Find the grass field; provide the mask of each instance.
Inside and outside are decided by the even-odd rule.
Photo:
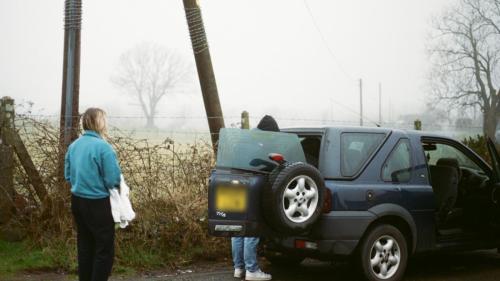
[[[22,271],[38,271],[51,270],[54,263],[54,261],[44,253],[43,249],[32,246],[27,242],[6,242],[0,240],[0,279],[12,276]]]
[[[21,242],[8,242],[0,240],[0,280],[2,280],[23,274],[29,273],[38,274],[46,272],[59,272],[63,271],[68,275],[75,276],[76,270],[76,259],[68,256],[68,252],[72,256],[76,250],[74,245],[59,245],[62,247],[47,247],[43,248],[27,241]],[[121,259],[130,259],[132,263],[140,263],[133,259],[141,259],[142,263],[152,268],[159,267],[163,265],[158,262],[162,260],[159,256],[148,254],[143,250],[125,252]],[[124,266],[118,263],[113,268],[114,274],[122,276],[129,276],[135,274],[136,270],[131,267]]]
[[[141,136],[122,134],[117,132],[108,138],[118,154],[122,171],[131,190],[131,200],[138,217],[126,229],[117,231],[116,238],[116,253],[114,272],[122,274],[185,266],[197,261],[213,261],[228,255],[229,244],[227,240],[210,237],[207,230],[207,187],[208,177],[214,164],[214,158],[211,146],[200,138],[194,143],[175,141],[169,138],[152,139]],[[58,176],[58,130],[52,124],[26,119],[18,120],[17,127],[33,161],[38,170],[51,201],[49,207],[39,200],[18,160],[14,161],[14,181],[17,194],[14,219],[8,223],[23,231],[30,242],[18,243],[3,243],[0,248],[0,276],[28,270],[54,270],[72,273],[76,271],[76,238],[70,207],[70,194],[68,186],[64,185]]]

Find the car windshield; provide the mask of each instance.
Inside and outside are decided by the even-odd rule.
[[[233,168],[253,171],[270,172],[278,165],[269,159],[269,153],[278,153],[284,156],[285,160],[289,162],[306,162],[303,150],[298,136],[290,133],[273,132],[258,130],[259,129],[248,130],[233,128],[225,128],[220,130],[218,149],[216,164],[216,168]]]

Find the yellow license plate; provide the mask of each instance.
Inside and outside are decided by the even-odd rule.
[[[220,211],[231,212],[245,212],[246,208],[247,195],[245,187],[230,187],[220,186],[217,187],[216,200],[216,210]]]

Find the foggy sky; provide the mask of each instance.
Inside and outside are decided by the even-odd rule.
[[[226,124],[236,122],[241,111],[248,110],[253,118],[271,113],[284,120],[293,118],[346,120],[357,121],[359,104],[358,79],[363,77],[365,116],[372,120],[378,120],[378,82],[383,84],[383,119],[394,121],[399,114],[422,112],[427,93],[425,85],[429,67],[425,47],[431,16],[438,13],[454,0],[308,0],[313,15],[335,57],[331,56],[316,29],[302,0],[201,0],[201,4],[223,111],[227,117]],[[83,17],[81,65],[80,112],[89,106],[103,107],[112,115],[141,115],[133,99],[121,93],[110,81],[120,54],[142,42],[153,42],[178,51],[193,63],[193,78],[195,69],[187,27],[181,0],[83,0]],[[11,95],[17,102],[34,101],[36,112],[46,114],[58,114],[60,105],[63,50],[63,0],[0,0],[0,96]],[[165,98],[159,108],[159,116],[189,116],[195,119],[205,116],[198,81],[193,79],[193,85]],[[199,119],[199,123],[191,122],[189,126],[206,128],[206,121]],[[158,123],[166,122],[171,125],[179,121],[166,119]]]

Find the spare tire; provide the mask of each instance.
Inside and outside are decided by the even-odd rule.
[[[325,195],[325,186],[323,178],[319,170],[311,165],[300,162],[294,163],[287,163],[276,168],[269,176],[269,186],[265,189],[263,201],[264,215],[270,226],[279,233],[288,234],[299,234],[309,230],[318,219],[322,211]]]

